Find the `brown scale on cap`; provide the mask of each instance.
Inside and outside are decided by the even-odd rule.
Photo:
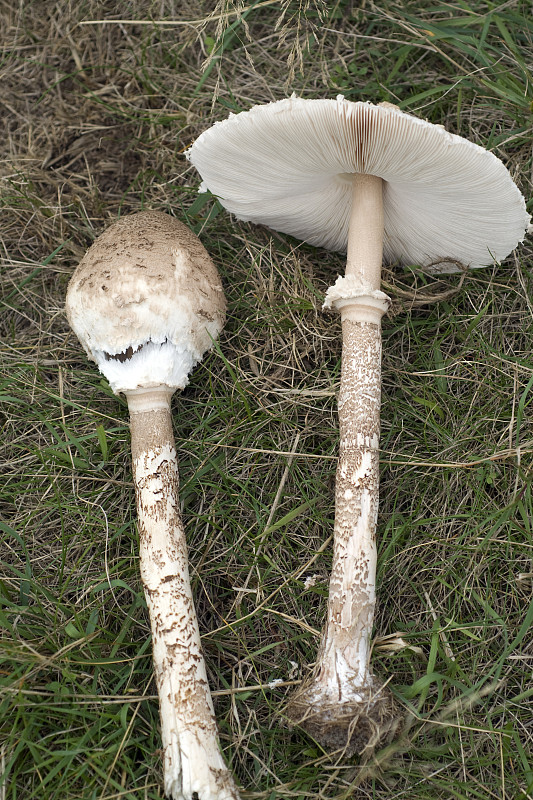
[[[161,343],[166,340],[173,342],[182,335],[176,319],[189,320],[193,344],[198,350],[210,348],[215,329],[224,323],[225,303],[219,276],[212,260],[199,240],[188,227],[175,218],[159,211],[144,211],[118,220],[96,239],[78,266],[70,282],[67,297],[67,315],[70,323],[91,357],[96,350],[112,356],[136,350],[148,342]],[[205,322],[212,323],[211,339],[205,332]],[[196,326],[196,318],[202,321]]]
[[[216,268],[196,236],[180,222],[160,212],[143,212],[119,220],[95,241],[74,274],[67,295],[68,319],[89,355],[95,360],[115,391],[126,394],[130,416],[131,444],[139,533],[140,570],[151,624],[154,671],[159,695],[165,793],[177,800],[238,800],[238,790],[221,754],[190,582],[185,533],[180,513],[178,467],[170,408],[172,393],[187,384],[189,372],[213,343],[225,320],[225,300]]]

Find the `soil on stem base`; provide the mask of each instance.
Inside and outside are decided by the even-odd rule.
[[[318,676],[311,676],[292,697],[285,711],[290,722],[302,728],[328,752],[340,751],[346,756],[358,754],[367,759],[378,745],[384,744],[393,737],[399,722],[396,706],[392,694],[379,680],[371,676],[363,686],[344,686],[333,694],[330,687],[325,687]]]

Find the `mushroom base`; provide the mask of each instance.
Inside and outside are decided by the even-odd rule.
[[[377,746],[385,743],[393,737],[400,720],[396,704],[390,691],[377,679],[372,677],[364,686],[339,687],[342,695],[341,701],[337,692],[333,695],[330,687],[323,686],[316,676],[312,676],[294,695],[285,709],[285,713],[291,724],[301,727],[328,752],[341,751],[343,755],[350,756],[356,753],[367,759]]]

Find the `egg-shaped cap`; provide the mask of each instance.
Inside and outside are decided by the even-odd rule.
[[[388,262],[412,263],[426,266],[445,261],[433,271],[456,271],[455,262],[477,268],[505,258],[524,237],[530,222],[523,197],[504,165],[493,153],[438,126],[403,112],[389,104],[376,105],[348,101],[340,96],[336,99],[307,100],[295,97],[252,108],[213,125],[198,138],[186,155],[204,179],[199,191],[210,191],[240,220],[261,223],[317,246],[343,251],[347,248],[353,173],[371,174],[383,178],[384,224],[384,259]]]
[[[162,385],[175,389],[186,387],[190,371],[212,345],[225,321],[225,300],[219,275],[206,250],[189,228],[171,216],[158,211],[144,211],[120,218],[95,240],[74,272],[67,291],[66,310],[69,322],[90,358],[96,362],[116,393]]]

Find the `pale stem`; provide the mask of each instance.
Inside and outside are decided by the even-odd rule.
[[[383,208],[383,183],[382,179],[372,175],[360,174],[354,174],[353,179],[352,207],[350,216],[345,275],[359,278],[362,287],[374,290],[379,290],[381,285],[381,272],[383,256],[384,215]]]
[[[351,317],[342,315],[343,341],[341,383],[338,400],[340,439],[336,486],[333,564],[330,581],[326,623],[321,653],[323,677],[343,701],[343,686],[348,696],[353,688],[365,685],[369,676],[369,651],[375,604],[376,548],[375,538],[378,507],[379,471],[379,414],[381,394],[381,337],[379,324],[353,321]]]
[[[311,733],[327,749],[345,748],[347,753],[370,751],[393,726],[394,715],[392,699],[372,674],[370,667],[370,648],[375,601],[376,551],[376,528],[378,508],[380,403],[381,397],[381,319],[389,300],[380,291],[383,233],[382,179],[369,175],[355,175],[350,223],[346,277],[337,281],[330,296],[331,304],[341,312],[343,342],[341,381],[338,402],[340,441],[336,486],[334,549],[326,621],[316,666],[311,676],[289,702],[286,715]]]
[[[333,566],[330,582],[326,627],[321,648],[323,675],[340,687],[349,677],[354,679],[354,685],[364,685],[369,669],[369,651],[375,604],[376,547],[375,542],[379,495],[379,451],[381,380],[381,311],[371,303],[371,298],[363,295],[343,302],[340,307],[343,340],[341,377],[338,405],[340,439],[336,489]],[[346,277],[353,276],[363,288],[373,291],[380,289],[383,240],[382,180],[372,175],[355,174],[347,253]]]
[[[201,646],[198,624],[191,592],[185,534],[179,510],[178,471],[170,408],[171,392],[166,386],[148,390],[138,390],[127,395],[130,414],[133,472],[136,495],[140,544],[140,568],[152,629],[154,670],[159,696],[163,751],[165,793],[176,800],[238,800],[238,791],[220,753],[217,729]]]

